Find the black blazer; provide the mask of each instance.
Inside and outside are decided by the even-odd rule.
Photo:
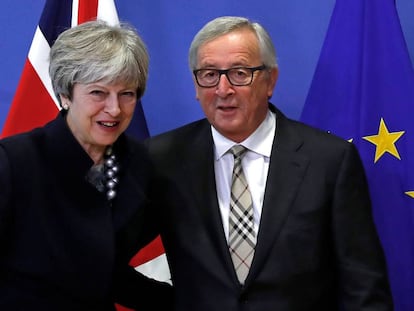
[[[66,310],[71,311],[114,310],[114,300],[127,302],[133,307],[135,300],[145,309],[169,302],[162,285],[160,292],[153,292],[159,285],[135,272],[127,263],[137,250],[155,237],[156,231],[151,227],[153,216],[148,206],[148,188],[152,169],[144,147],[122,134],[114,146],[121,166],[121,173],[117,196],[111,205],[107,200],[104,193],[99,192],[84,178],[93,163],[71,133],[61,114],[56,119],[44,127],[0,141],[0,310],[38,310],[47,311]],[[136,296],[129,301],[131,292]]]
[[[209,122],[204,119],[153,138],[147,142],[151,156],[159,172],[158,191],[163,217],[162,237],[169,262],[176,294],[176,311],[235,311],[239,310],[262,311],[339,310],[339,304],[346,310],[392,310],[392,302],[383,255],[373,222],[366,180],[359,156],[354,145],[336,137],[287,118],[274,107],[270,106],[277,116],[276,134],[273,145],[255,254],[250,272],[243,287],[239,285],[227,246],[218,205],[213,160],[214,148]]]

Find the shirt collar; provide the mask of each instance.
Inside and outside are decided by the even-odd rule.
[[[270,157],[274,136],[275,138],[276,120],[276,115],[272,112],[269,109],[265,119],[260,125],[250,136],[239,144],[242,145],[251,151],[266,157]],[[232,146],[236,145],[235,142],[225,137],[221,134],[211,125],[211,129],[215,148],[215,159],[217,160],[223,156]]]

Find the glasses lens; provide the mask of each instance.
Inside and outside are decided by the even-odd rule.
[[[253,73],[258,70],[262,70],[266,67],[264,65],[257,67],[241,67],[231,68],[226,70],[212,69],[203,69],[195,70],[194,73],[197,81],[200,86],[205,87],[212,87],[216,86],[219,82],[221,75],[225,74],[230,83],[235,86],[240,86],[251,85],[253,78]]]
[[[251,83],[252,77],[252,71],[246,68],[233,68],[228,71],[228,77],[230,81],[233,85],[246,85]]]
[[[198,70],[196,74],[198,82],[201,86],[211,86],[216,85],[219,79],[219,75],[220,75],[218,71],[214,69],[200,69],[202,70]]]

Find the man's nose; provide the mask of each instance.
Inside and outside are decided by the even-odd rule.
[[[217,86],[216,87],[216,94],[220,96],[226,96],[229,94],[233,93],[234,91],[233,85],[230,82],[226,74],[222,73],[219,78],[219,82]]]

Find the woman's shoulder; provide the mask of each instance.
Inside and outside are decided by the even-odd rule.
[[[41,138],[43,130],[39,129],[35,129],[29,132],[21,133],[0,139],[0,146],[4,151],[5,153],[10,154],[10,157],[14,158],[20,155],[26,158],[35,147],[38,143]]]

